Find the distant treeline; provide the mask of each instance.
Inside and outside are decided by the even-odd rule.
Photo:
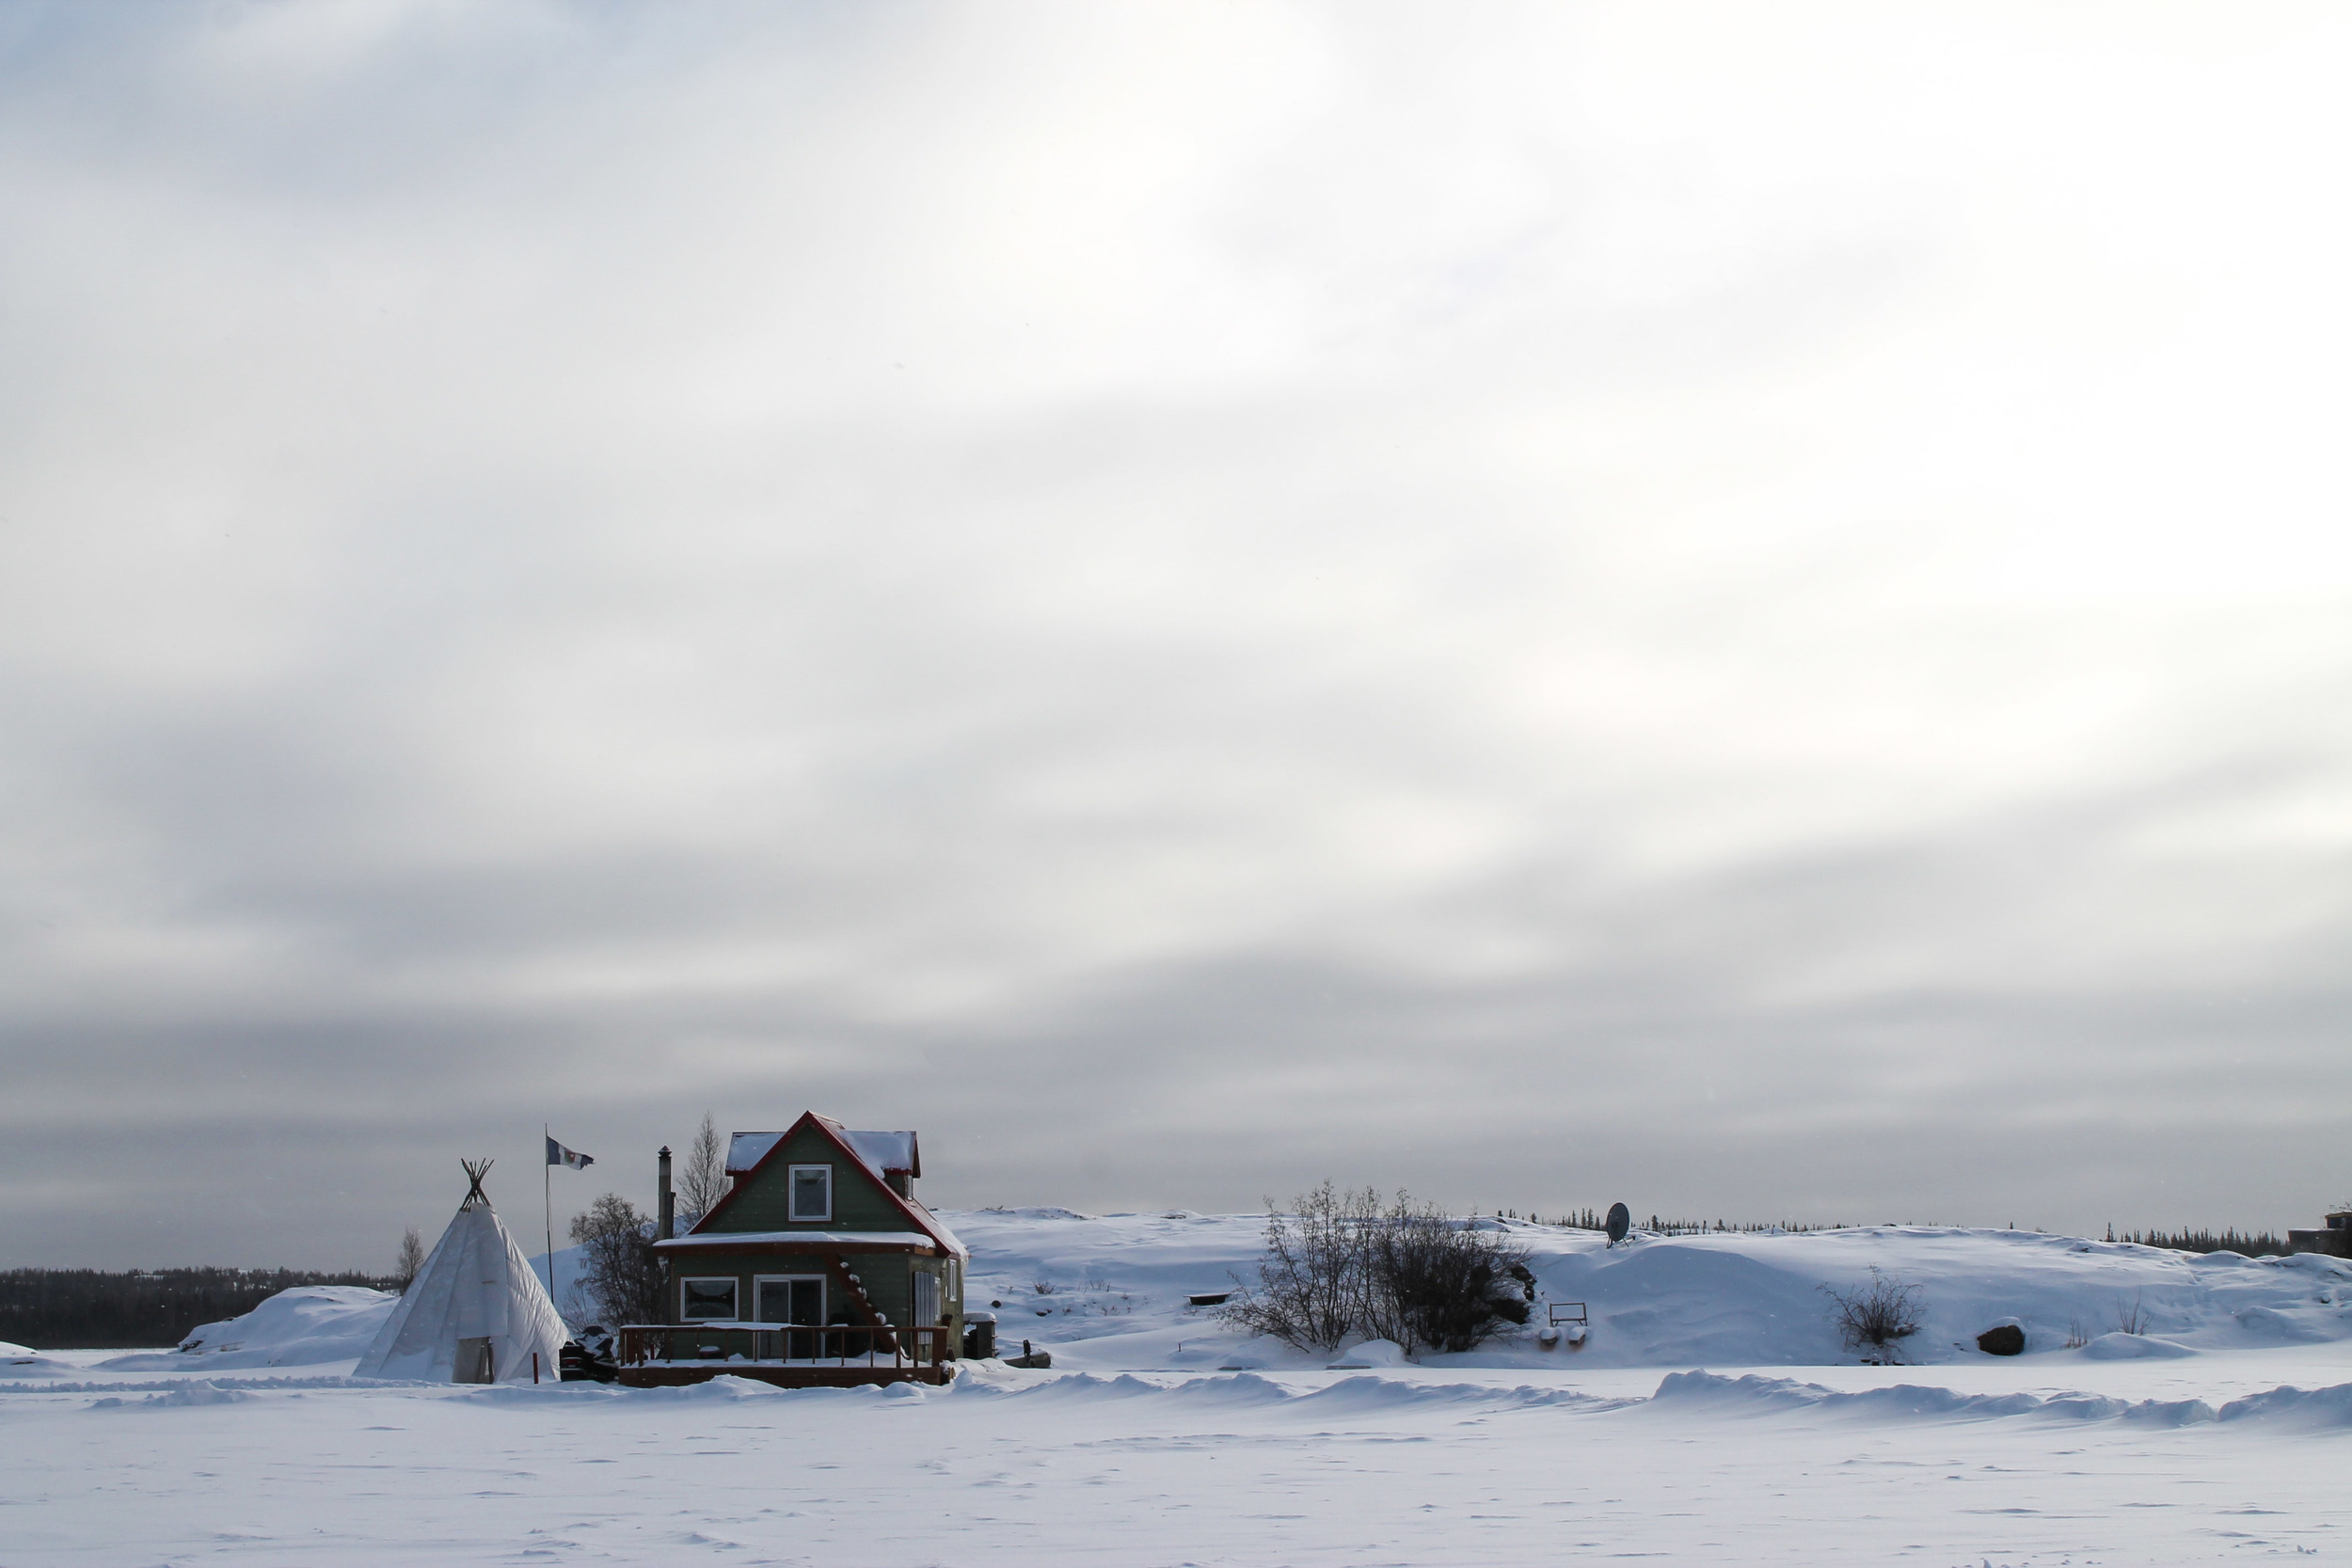
[[[2232,1229],[2219,1233],[2186,1229],[2171,1233],[2159,1230],[2116,1232],[2110,1225],[2105,1240],[2194,1253],[2206,1254],[2228,1250],[2249,1256],[2286,1256],[2290,1248],[2283,1238],[2268,1233],[2241,1234]]]
[[[395,1289],[394,1280],[362,1274],[200,1268],[119,1272],[80,1270],[22,1269],[0,1271],[0,1339],[45,1350],[173,1346],[200,1324],[242,1315],[278,1291],[296,1286],[327,1285]]]
[[[1635,1220],[1636,1229],[1659,1235],[1782,1232],[1799,1233],[1853,1227],[1846,1225],[1812,1224],[1798,1222],[1748,1222],[1665,1220],[1653,1213],[1646,1221]],[[1565,1227],[1602,1231],[1606,1229],[1606,1217],[1588,1209],[1547,1219],[1536,1213],[1520,1214],[1516,1211],[1497,1211],[1497,1217],[1505,1217]]]
[[[2201,1254],[2228,1250],[2249,1257],[2288,1255],[2288,1244],[2282,1237],[2266,1232],[2240,1233],[2232,1228],[2218,1233],[2199,1229],[2130,1231],[2119,1232],[2109,1226],[2104,1240]],[[1798,1222],[1746,1222],[1664,1220],[1654,1214],[1645,1222],[1636,1221],[1636,1228],[1657,1235],[1782,1232],[1798,1233],[1855,1228],[1848,1224],[1809,1224]],[[1496,1211],[1498,1216],[1573,1228],[1606,1230],[1605,1217],[1588,1209],[1550,1218],[1511,1211]]]

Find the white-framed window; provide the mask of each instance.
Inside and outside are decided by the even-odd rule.
[[[830,1222],[833,1217],[833,1167],[829,1164],[796,1164],[788,1167],[789,1216],[793,1222],[818,1221]]]
[[[733,1276],[687,1276],[680,1279],[680,1319],[686,1322],[707,1321],[738,1321],[738,1279]]]
[[[945,1260],[943,1272],[945,1293],[951,1307],[960,1307],[962,1292],[961,1265],[960,1259],[950,1257]]]

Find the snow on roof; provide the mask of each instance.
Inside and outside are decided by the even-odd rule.
[[[724,1172],[730,1176],[745,1174],[757,1164],[785,1134],[781,1132],[734,1132],[731,1138]]]
[[[915,1133],[910,1131],[889,1132],[843,1130],[842,1137],[861,1159],[879,1173],[903,1172],[919,1174]]]
[[[839,1133],[854,1153],[878,1175],[902,1171],[912,1175],[920,1174],[916,1134],[910,1131],[844,1131]],[[737,1132],[732,1134],[725,1168],[728,1175],[744,1175],[764,1159],[786,1133],[779,1132]]]
[[[908,1199],[909,1206],[917,1210],[939,1242],[943,1243],[950,1254],[959,1258],[969,1259],[970,1250],[936,1214],[913,1199]]]
[[[914,1230],[839,1232],[803,1229],[751,1232],[719,1232],[677,1237],[655,1242],[656,1248],[719,1249],[771,1246],[780,1244],[804,1244],[815,1249],[933,1250],[935,1243],[932,1238]]]

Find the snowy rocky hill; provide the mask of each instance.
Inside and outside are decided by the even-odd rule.
[[[1834,1331],[1828,1290],[1850,1290],[1869,1280],[1871,1268],[1917,1290],[1926,1325],[1904,1348],[1905,1360],[1923,1363],[1983,1359],[1975,1336],[2004,1322],[2023,1329],[2028,1354],[2097,1359],[2163,1357],[2352,1338],[2352,1264],[2314,1256],[2253,1260],[2230,1253],[2197,1255],[2023,1231],[1877,1226],[1835,1231],[1633,1238],[1613,1249],[1599,1234],[1524,1222],[1481,1219],[1530,1252],[1540,1290],[1539,1322],[1549,1302],[1584,1302],[1593,1324],[1584,1349],[1543,1353],[1529,1337],[1431,1362],[1460,1366],[1656,1367],[1826,1365],[1853,1360]],[[1246,1343],[1185,1298],[1252,1279],[1263,1244],[1263,1216],[1184,1213],[1083,1215],[1060,1209],[960,1212],[946,1216],[973,1251],[973,1305],[999,1302],[1000,1338],[1055,1348],[1057,1364],[1094,1370],[1307,1365],[1313,1359],[1264,1342]]]

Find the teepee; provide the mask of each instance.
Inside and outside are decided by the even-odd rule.
[[[354,1370],[358,1377],[482,1383],[557,1379],[565,1327],[532,1265],[505,1231],[481,1185],[492,1161],[462,1162],[471,1185],[460,1210]]]

